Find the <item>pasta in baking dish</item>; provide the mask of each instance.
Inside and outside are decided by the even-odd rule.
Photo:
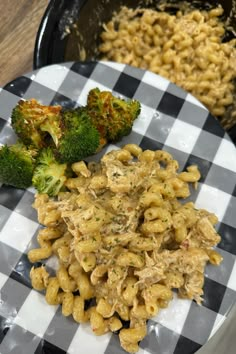
[[[53,305],[61,304],[63,316],[72,315],[75,321],[81,323],[90,321],[93,332],[97,335],[102,335],[108,331],[119,332],[121,346],[128,352],[133,353],[138,351],[138,343],[146,336],[146,321],[156,315],[161,308],[167,307],[172,298],[172,289],[178,289],[178,295],[182,298],[194,299],[199,305],[202,301],[204,278],[204,271],[207,261],[218,266],[223,258],[213,248],[221,239],[213,227],[217,220],[215,215],[203,209],[196,209],[192,202],[183,203],[183,199],[190,195],[190,184],[196,187],[201,175],[196,165],[189,166],[186,171],[178,173],[178,163],[168,152],[145,150],[134,144],[128,144],[121,149],[112,151],[104,155],[99,163],[90,162],[86,165],[83,161],[71,165],[77,177],[68,179],[66,184],[69,191],[60,193],[57,199],[50,199],[46,194],[36,194],[34,206],[38,213],[38,220],[45,227],[40,230],[38,236],[39,248],[30,250],[28,254],[29,260],[34,263],[56,255],[60,261],[55,275],[50,275],[45,266],[32,267],[30,274],[33,288],[46,291],[46,301]],[[123,328],[122,321],[129,321],[129,328]],[[89,307],[88,301],[93,300]]]
[[[221,19],[224,9],[219,6],[208,11],[193,10],[179,11],[175,15],[146,8],[133,9],[124,7],[112,17],[111,21],[104,24],[99,49],[103,60],[111,60],[150,70],[155,73],[163,76],[192,94],[207,107],[214,116],[223,116],[227,107],[233,103],[235,87],[233,81],[236,77],[236,38],[224,43],[222,40],[226,32],[225,25]]]

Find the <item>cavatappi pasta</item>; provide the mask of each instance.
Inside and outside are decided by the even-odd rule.
[[[165,77],[191,93],[203,103],[213,115],[223,117],[227,106],[233,103],[234,80],[236,76],[236,38],[223,44],[222,39],[225,33],[224,25],[219,18],[223,13],[223,8],[220,6],[209,11],[191,10],[185,12],[179,11],[174,15],[149,9],[129,9],[123,6],[119,13],[115,14],[111,21],[103,25],[104,30],[101,34],[102,43],[99,48],[104,60],[111,60],[150,70]]]
[[[44,260],[52,255],[57,256],[60,264],[54,274],[49,274],[45,266],[32,267],[30,274],[33,288],[40,291],[45,289],[47,303],[54,305],[61,304],[63,316],[71,316],[79,323],[90,322],[93,333],[100,336],[108,331],[119,332],[121,346],[128,352],[133,353],[138,351],[138,344],[146,335],[146,320],[156,316],[161,308],[167,307],[172,298],[172,289],[177,289],[179,297],[195,300],[199,305],[202,301],[205,265],[209,262],[218,266],[223,258],[213,248],[221,239],[214,229],[217,219],[215,215],[203,209],[195,209],[193,202],[181,203],[178,199],[190,196],[190,184],[196,187],[201,175],[196,165],[189,166],[186,171],[178,173],[178,163],[168,152],[145,150],[134,144],[128,144],[121,149],[110,152],[104,155],[99,163],[91,162],[87,165],[81,162],[71,165],[78,177],[68,179],[66,183],[69,191],[60,193],[57,199],[50,199],[46,194],[36,195],[34,205],[38,213],[38,220],[44,227],[39,231],[38,240],[40,247],[29,251],[28,258],[33,263]],[[123,328],[122,321],[129,321],[129,328]],[[92,298],[94,305],[86,306]]]

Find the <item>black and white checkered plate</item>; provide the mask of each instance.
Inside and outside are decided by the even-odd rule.
[[[216,213],[219,219],[218,230],[223,238],[217,249],[223,255],[224,260],[220,267],[208,266],[205,273],[204,298],[203,306],[199,306],[194,302],[175,298],[167,309],[163,309],[157,316],[148,322],[148,335],[140,344],[139,354],[190,354],[196,352],[216,331],[222,323],[236,300],[236,229],[236,187],[236,152],[235,147],[221,126],[197,100],[167,80],[150,72],[111,62],[71,63],[49,66],[20,77],[5,86],[0,92],[0,144],[13,143],[16,139],[12,131],[9,118],[12,110],[20,98],[36,98],[44,104],[59,104],[70,107],[86,103],[87,92],[94,87],[111,90],[120,96],[138,99],[142,104],[141,116],[135,121],[132,133],[116,145],[107,147],[103,152],[130,142],[139,144],[143,149],[164,149],[171,153],[179,162],[180,170],[193,163],[199,166],[202,176],[198,189],[191,197],[198,207],[202,207]],[[120,348],[117,335],[111,333],[97,338],[92,334],[89,325],[78,325],[70,318],[62,317],[60,307],[47,305],[43,295],[31,289],[29,278],[30,265],[26,255],[29,249],[36,246],[36,235],[39,227],[35,211],[31,207],[34,196],[34,189],[23,191],[3,185],[0,188],[0,353],[31,354],[60,354],[64,353],[75,354],[120,354],[125,352]]]

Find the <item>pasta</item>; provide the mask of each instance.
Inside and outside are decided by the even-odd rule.
[[[213,248],[221,239],[213,227],[217,220],[215,215],[203,209],[197,210],[192,202],[183,203],[177,199],[190,196],[190,182],[195,188],[201,174],[196,166],[189,166],[186,171],[178,173],[178,163],[168,152],[144,150],[134,144],[128,144],[121,149],[105,154],[99,163],[77,163],[71,166],[78,176],[67,181],[68,192],[61,192],[56,199],[50,199],[47,195],[39,194],[35,197],[34,207],[38,212],[38,218],[45,227],[39,231],[38,239],[40,248],[28,251],[29,260],[34,263],[56,254],[60,264],[54,274],[49,274],[45,266],[37,267],[33,266],[30,273],[33,288],[37,290],[45,290],[46,301],[52,305],[62,305],[62,315],[72,316],[77,323],[90,322],[91,328],[95,335],[101,335],[109,331],[119,331],[120,344],[125,350],[131,353],[138,351],[138,344],[146,335],[146,321],[156,315],[161,308],[167,307],[172,298],[172,289],[177,289],[180,297],[192,299],[201,304],[203,292],[204,270],[208,260],[211,264],[219,265],[222,259],[221,255]],[[123,321],[129,321],[129,328],[123,328]],[[93,299],[91,307],[86,306],[87,301]]]
[[[103,25],[103,31],[101,35],[102,42],[99,47],[103,60],[112,60],[150,70],[165,77],[191,93],[203,103],[213,115],[223,117],[227,107],[233,103],[234,86],[233,81],[236,77],[236,38],[223,44],[222,39],[225,33],[224,25],[219,18],[223,13],[223,8],[220,6],[209,11],[189,10],[179,11],[174,15],[149,9],[130,9],[123,7],[114,16],[111,21]]]

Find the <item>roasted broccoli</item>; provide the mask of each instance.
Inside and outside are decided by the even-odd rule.
[[[34,150],[30,150],[26,148],[23,144],[17,143],[13,145],[3,145],[0,149],[0,182],[9,185],[13,186],[17,188],[21,188],[25,189],[32,185],[32,178],[35,165],[35,159],[37,152]]]
[[[88,95],[86,108],[91,119],[92,123],[98,130],[102,137],[106,138],[108,141],[112,142],[120,140],[124,136],[129,134],[132,128],[133,123],[140,113],[141,107],[140,103],[136,100],[124,100],[113,96],[111,92],[105,91],[101,91],[97,88],[90,90]]]
[[[89,92],[86,106],[65,111],[61,106],[44,106],[34,99],[24,101],[20,100],[12,112],[11,123],[13,128],[19,139],[17,144],[9,146],[5,145],[0,148],[0,182],[20,188],[26,188],[33,185],[39,193],[46,193],[50,196],[56,196],[60,190],[64,189],[64,184],[71,173],[71,164],[98,152],[107,142],[113,142],[118,140],[129,133],[135,120],[140,112],[140,103],[135,100],[124,100],[113,96],[111,92],[105,91],[101,92],[97,87]]]
[[[32,183],[38,192],[39,193],[46,193],[50,196],[55,196],[64,188],[64,184],[69,174],[69,170],[66,163],[61,164],[55,159],[54,154],[51,148],[45,148],[40,151],[37,161],[35,169],[33,174]]]
[[[32,146],[39,149],[50,145],[52,139],[56,146],[61,135],[60,118],[61,106],[45,106],[38,103],[36,99],[32,99],[27,101],[21,100],[19,102],[12,112],[11,121],[12,126],[16,134],[20,139],[26,146]]]
[[[62,163],[73,163],[95,153],[108,142],[113,142],[118,140],[130,132],[134,121],[137,117],[140,111],[140,103],[136,100],[123,100],[112,95],[112,93],[107,91],[101,91],[97,88],[90,91],[88,95],[87,106],[70,110],[62,110],[62,106],[44,106],[40,104],[34,99],[27,101],[21,100],[13,110],[12,115],[12,126],[17,135],[26,146],[40,149],[48,147],[52,147],[58,161]]]
[[[60,162],[65,163],[72,163],[83,159],[95,153],[99,147],[100,143],[100,135],[98,131],[91,123],[89,116],[84,108],[80,108],[68,111],[62,112],[62,129],[63,133],[59,141],[56,152],[58,158]]]
[[[44,106],[40,104],[34,99],[27,101],[20,101],[14,109],[12,113],[12,126],[21,141],[28,146],[33,146],[40,150],[41,148],[53,147],[56,158],[62,163],[72,163],[82,159],[96,152],[100,144],[100,135],[96,128],[91,123],[89,116],[83,108],[63,111],[61,106]]]

